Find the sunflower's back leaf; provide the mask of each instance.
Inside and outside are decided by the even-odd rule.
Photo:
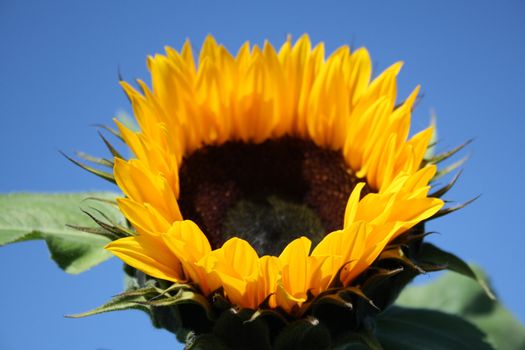
[[[463,208],[472,203],[480,197],[482,195],[479,195],[459,205],[453,207],[445,208],[440,210],[428,220],[432,220],[447,215]]]
[[[434,192],[430,194],[429,193],[429,197],[441,198],[443,196],[453,187],[461,175],[462,174],[462,170],[461,169],[458,173],[454,175],[454,176],[448,184],[440,188]]]
[[[484,278],[478,276],[469,265],[460,258],[449,252],[445,251],[430,243],[424,243],[421,247],[420,260],[429,262],[433,264],[445,265],[447,269],[473,279],[478,282],[485,292],[488,297],[492,299],[496,299],[494,295],[487,284],[483,279]]]
[[[223,340],[224,343],[232,349],[244,349],[267,350],[272,349],[271,341],[270,330],[267,324],[261,317],[249,322],[254,311],[246,309],[238,311],[230,309],[223,312],[216,321],[213,327],[213,334]]]
[[[327,328],[315,318],[304,318],[291,323],[286,327],[282,331],[276,339],[273,349],[278,350],[314,350],[329,349],[333,348],[331,336]]]
[[[473,139],[469,139],[469,140],[449,151],[444,152],[432,157],[427,160],[427,163],[437,164],[451,157],[460,151],[468,145],[473,141]]]
[[[401,306],[434,309],[460,316],[473,323],[487,334],[487,340],[497,349],[506,350],[525,349],[525,327],[500,303],[487,297],[485,293],[478,283],[457,274],[448,272],[431,283],[407,287],[400,296],[396,303]],[[484,276],[483,272],[477,268],[473,268],[478,276]]]
[[[123,159],[122,155],[117,151],[114,147],[104,136],[99,130],[98,133],[100,137],[103,141],[107,148],[113,156],[113,157],[117,157]]]
[[[439,169],[431,180],[431,181],[435,181],[441,178],[457,169],[463,165],[469,158],[469,156],[466,156],[461,159],[441,169]]]
[[[66,226],[72,224],[84,227],[93,227],[93,223],[89,217],[83,214],[80,208],[85,205],[84,199],[88,197],[115,198],[116,194],[107,192],[101,193],[47,194],[37,194],[17,193],[0,195],[0,245],[35,239],[45,239],[53,260],[66,272],[75,274],[86,270],[104,261],[112,256],[109,252],[102,248],[110,241],[102,236],[79,231]],[[102,211],[115,220],[123,220],[122,216],[116,208],[100,202],[89,204]]]
[[[398,307],[392,307],[377,318],[376,335],[383,347],[389,350],[491,350],[495,349],[487,342],[485,334],[473,324],[457,316],[433,310],[417,309]]]
[[[76,165],[87,171],[104,179],[114,184],[116,184],[116,182],[113,174],[108,172],[103,171],[90,166],[84,164],[70,157],[64,153],[65,152],[60,151],[61,154],[70,161]]]

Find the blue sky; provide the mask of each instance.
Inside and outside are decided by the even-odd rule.
[[[0,5],[0,118],[1,122],[0,153],[2,164],[0,174],[0,192],[23,191],[54,192],[115,189],[103,181],[80,170],[66,161],[56,152],[80,150],[99,155],[105,154],[92,123],[109,124],[118,110],[131,111],[118,83],[118,71],[125,79],[148,78],[145,61],[147,55],[161,52],[166,44],[179,49],[187,37],[198,47],[209,32],[234,52],[246,40],[261,44],[265,38],[278,45],[290,34],[295,37],[307,32],[315,42],[324,41],[329,51],[343,44],[368,47],[378,72],[400,59],[406,63],[399,77],[399,96],[405,97],[416,84],[421,84],[424,97],[413,115],[413,129],[419,130],[426,126],[432,110],[437,114],[440,140],[438,149],[444,150],[471,138],[476,140],[468,149],[471,158],[464,167],[464,174],[447,199],[462,202],[481,193],[481,199],[462,211],[431,223],[430,229],[441,232],[430,239],[440,246],[482,266],[489,274],[500,299],[524,322],[525,308],[522,265],[524,237],[522,210],[525,138],[525,90],[523,86],[525,79],[525,5],[519,1],[438,1],[322,1],[264,1],[253,3],[246,1],[199,1],[179,3],[172,1],[17,1],[1,0]],[[0,288],[0,349],[161,349],[173,346],[174,337],[169,333],[152,329],[146,316],[134,311],[108,314],[80,320],[63,319],[64,314],[78,312],[94,307],[122,290],[121,265],[115,258],[81,275],[71,276],[60,271],[49,258],[43,242],[29,242],[0,249],[0,271],[3,281]]]

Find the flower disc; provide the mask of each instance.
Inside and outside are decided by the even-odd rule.
[[[346,166],[341,153],[316,146],[313,142],[289,137],[277,138],[257,144],[231,141],[219,146],[205,146],[184,159],[180,171],[180,195],[178,200],[182,215],[198,224],[210,241],[212,248],[219,248],[229,238],[236,236],[247,240],[255,249],[259,255],[278,255],[293,238],[306,236],[317,244],[328,233],[342,227],[346,202],[352,190],[360,181]]]

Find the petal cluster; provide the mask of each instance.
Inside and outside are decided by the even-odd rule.
[[[127,83],[122,84],[131,101],[141,131],[132,131],[117,121],[120,132],[136,157],[130,160],[115,159],[114,178],[127,197],[118,200],[120,209],[136,229],[138,235],[113,241],[106,247],[128,264],[153,277],[171,281],[194,283],[206,296],[220,288],[231,302],[242,307],[256,308],[264,302],[293,314],[311,295],[317,295],[328,288],[336,277],[346,286],[370,266],[389,242],[413,226],[435,214],[444,205],[440,199],[428,197],[429,183],[436,170],[434,165],[420,167],[431,137],[432,127],[409,138],[411,112],[419,87],[397,107],[396,78],[402,63],[396,63],[372,80],[370,55],[363,47],[353,52],[345,45],[326,58],[323,44],[312,47],[308,36],[303,36],[294,44],[287,40],[278,51],[267,42],[262,48],[245,43],[234,57],[210,36],[204,43],[197,61],[193,57],[190,43],[186,42],[181,52],[166,47],[166,54],[148,58],[148,66],[152,76],[152,89],[139,80],[140,92]],[[349,169],[363,180],[353,191],[348,200],[343,228],[330,233],[314,248],[309,238],[303,237],[291,241],[279,256],[260,256],[248,242],[238,238],[229,239],[221,248],[212,249],[206,236],[196,224],[182,217],[177,201],[179,194],[179,170],[183,157],[206,145],[219,145],[232,140],[255,143],[286,135],[312,141],[320,147],[340,151]],[[365,182],[376,191],[360,198]]]

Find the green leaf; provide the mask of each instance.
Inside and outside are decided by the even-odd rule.
[[[110,204],[90,199],[90,197],[109,199],[114,199],[117,194],[106,192],[100,193],[92,192],[88,193],[58,194],[38,194],[24,193],[0,194],[0,246],[11,243],[36,239],[45,239],[53,260],[64,270],[69,273],[76,274],[86,270],[110,258],[111,254],[102,248],[110,241],[103,236],[79,231],[66,226],[67,224],[86,227],[96,227],[93,221],[80,210],[94,208],[101,211],[115,222],[123,222],[123,218],[118,209]]]
[[[412,309],[399,307],[391,307],[377,319],[377,326],[376,335],[379,341],[384,348],[390,350],[484,350],[490,350],[494,348],[484,339],[486,335],[470,323],[459,317],[441,312],[433,310]]]
[[[433,309],[460,316],[474,324],[481,330],[487,334],[487,340],[497,349],[506,350],[525,349],[525,327],[507,310],[498,302],[487,297],[482,288],[474,281],[453,273],[447,273],[433,282],[425,285],[411,286],[405,289],[397,301],[397,305]],[[480,271],[476,270],[477,275],[483,275]]]
[[[461,274],[478,282],[489,298],[495,299],[495,297],[483,278],[477,275],[468,264],[454,254],[443,250],[430,243],[424,243],[421,248],[420,256],[420,260],[426,261],[438,265],[445,265],[448,270]]]

